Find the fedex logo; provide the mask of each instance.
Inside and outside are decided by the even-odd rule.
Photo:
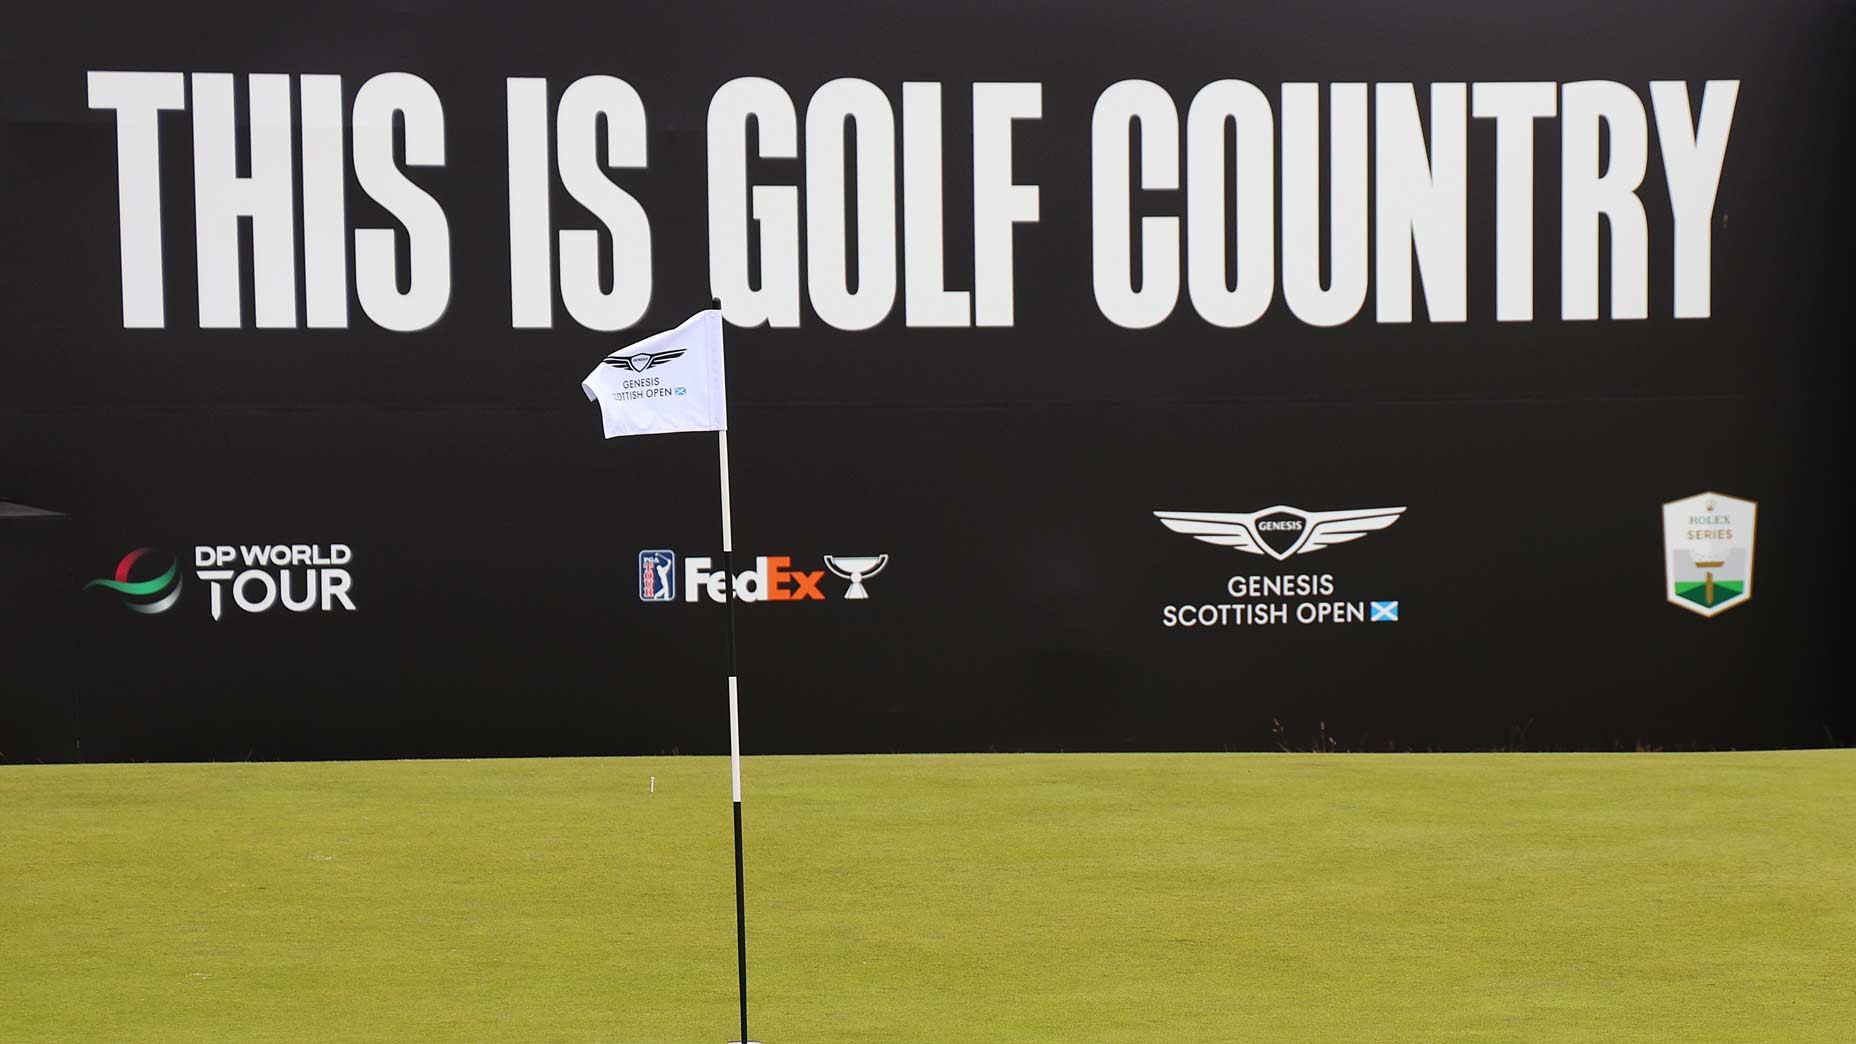
[[[818,586],[826,571],[791,570],[791,556],[762,556],[755,559],[755,568],[738,572],[733,579],[732,588],[737,599],[743,602],[825,600]],[[712,559],[705,557],[689,557],[684,562],[684,601],[696,602],[700,592],[705,592],[712,602],[722,603],[731,587],[727,572],[711,571]]]

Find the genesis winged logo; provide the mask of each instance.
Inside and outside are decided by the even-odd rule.
[[[653,353],[641,351],[626,355],[615,354],[604,359],[605,365],[640,373],[685,355],[686,349],[680,348],[672,348]]]
[[[1252,513],[1216,513],[1157,511],[1153,514],[1169,529],[1213,545],[1281,560],[1355,540],[1392,525],[1406,510],[1405,506],[1333,511],[1306,511],[1281,504]]]
[[[123,595],[125,607],[134,612],[146,614],[160,614],[171,608],[179,598],[183,585],[178,559],[170,559],[166,572],[141,580],[133,579],[138,562],[152,552],[151,548],[144,547],[133,550],[121,559],[112,577],[95,579],[85,584],[85,590],[101,586]],[[145,568],[140,572],[147,573],[153,571]]]

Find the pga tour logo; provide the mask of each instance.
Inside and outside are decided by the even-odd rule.
[[[673,600],[675,587],[676,555],[672,550],[643,550],[638,555],[638,596],[641,601],[658,602]]]
[[[736,600],[746,602],[767,601],[778,602],[827,600],[820,585],[827,572],[849,583],[841,597],[847,600],[864,600],[870,598],[866,582],[882,571],[890,561],[888,554],[855,556],[823,555],[824,570],[793,569],[791,556],[757,556],[753,568],[737,572],[734,577],[713,568],[713,559],[704,555],[684,559],[683,601],[696,602],[703,596],[716,603],[723,602],[732,588]],[[665,549],[641,550],[638,557],[638,597],[644,602],[667,602],[676,600],[678,566],[676,552]]]

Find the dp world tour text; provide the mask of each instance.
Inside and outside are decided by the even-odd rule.
[[[221,620],[224,608],[224,587],[229,585],[234,606],[247,613],[264,613],[279,604],[291,612],[330,611],[337,605],[350,612],[356,608],[350,594],[354,581],[349,566],[354,554],[346,544],[255,544],[251,545],[198,545],[193,549],[197,577],[209,584],[212,619]]]

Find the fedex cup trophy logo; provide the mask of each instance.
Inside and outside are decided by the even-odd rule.
[[[845,599],[858,600],[869,598],[863,581],[880,573],[887,564],[889,555],[883,554],[872,556],[838,556],[826,555],[823,560],[827,567],[837,576],[851,583],[844,596]]]

